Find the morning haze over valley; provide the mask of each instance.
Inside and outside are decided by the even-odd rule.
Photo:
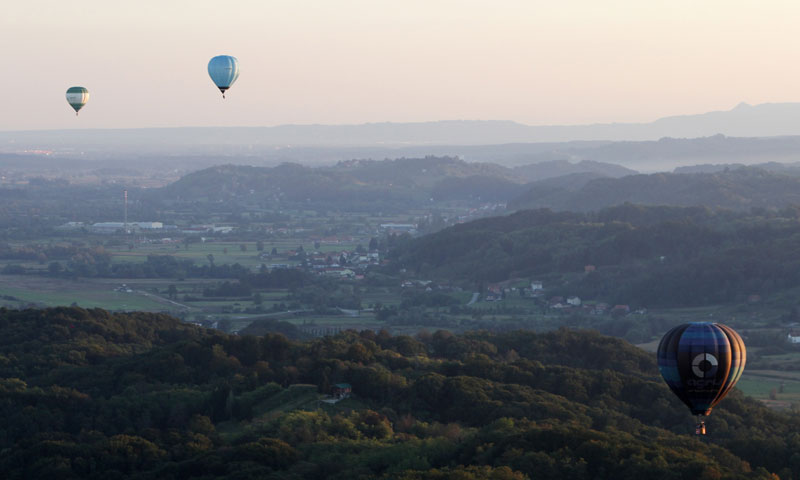
[[[183,1],[117,4],[86,0],[70,7],[51,0],[9,6],[0,21],[0,41],[14,46],[5,62],[21,75],[0,75],[7,98],[0,124],[0,478],[171,479],[799,479],[800,461],[800,106],[794,3],[683,2],[658,7],[620,0],[603,5],[581,0],[558,6],[536,2],[309,2],[284,3]]]

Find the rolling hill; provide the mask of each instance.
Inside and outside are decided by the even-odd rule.
[[[691,414],[659,378],[654,357],[620,340],[589,332],[562,330],[549,333],[516,332],[500,335],[477,333],[456,336],[444,331],[413,337],[350,331],[308,342],[290,342],[280,335],[232,336],[180,324],[173,318],[150,314],[110,314],[101,310],[59,309],[18,311],[0,310],[0,323],[5,333],[0,342],[0,409],[5,420],[0,430],[0,468],[8,479],[37,478],[237,478],[515,479],[672,478],[761,479],[789,478],[800,473],[797,452],[798,415],[774,412],[734,390],[714,411],[708,422],[709,434],[701,441],[694,437]],[[335,404],[312,400],[347,382],[353,395]]]
[[[545,180],[531,184],[527,192],[509,201],[508,210],[518,210],[534,208],[548,208],[567,211],[589,211],[626,203],[650,205],[697,206],[743,210],[754,208],[781,208],[800,204],[800,176],[786,173],[794,170],[786,168],[779,172],[773,165],[772,171],[758,167],[750,167],[714,169],[706,168],[698,173],[659,173],[647,175],[631,175],[620,178],[601,178],[589,180],[582,185],[561,185]]]
[[[556,161],[513,169],[490,163],[472,163],[449,157],[426,157],[377,161],[373,160],[356,160],[341,162],[331,167],[308,167],[295,164],[283,164],[277,167],[217,166],[189,174],[157,192],[161,198],[188,201],[249,200],[270,199],[292,202],[375,202],[409,204],[424,204],[432,200],[477,200],[504,202],[523,191],[525,183],[536,179],[553,177],[566,173],[589,172],[596,176],[618,176],[636,172],[614,165],[595,162],[572,163],[567,161]]]
[[[768,296],[779,291],[800,286],[800,265],[796,253],[800,247],[800,225],[797,207],[774,211],[737,212],[699,207],[641,206],[627,204],[588,213],[556,212],[548,210],[523,210],[507,216],[486,218],[453,226],[399,245],[392,253],[392,269],[412,272],[416,277],[456,281],[471,289],[515,278],[547,279],[549,295],[572,295],[613,304],[629,304],[633,307],[672,307],[742,302],[750,295]]]

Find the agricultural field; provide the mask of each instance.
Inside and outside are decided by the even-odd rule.
[[[73,280],[22,275],[0,275],[0,303],[15,308],[23,308],[29,306],[45,307],[77,305],[86,308],[101,308],[113,311],[147,311],[156,312],[177,310],[177,305],[167,299],[132,285],[128,288],[119,289],[123,282],[113,282],[83,279]]]
[[[140,243],[130,250],[126,247],[115,247],[106,249],[112,254],[112,263],[144,263],[149,255],[168,255],[183,259],[189,259],[198,265],[210,264],[210,254],[215,264],[220,265],[237,263],[254,271],[258,269],[262,264],[279,263],[285,263],[290,265],[298,263],[279,257],[272,259],[267,258],[261,259],[260,254],[269,252],[275,247],[281,255],[290,250],[296,249],[302,243],[264,243],[263,251],[258,251],[256,242],[214,242],[201,242],[188,244],[188,249],[186,244],[154,244]],[[313,244],[304,248],[313,249]]]
[[[800,371],[759,370],[746,368],[744,374],[736,386],[745,394],[761,401],[771,407],[777,409],[800,408]],[[800,362],[800,353],[795,356]]]

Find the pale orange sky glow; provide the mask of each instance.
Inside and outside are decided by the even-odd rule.
[[[0,23],[0,42],[5,46],[0,88],[7,93],[0,119],[0,130],[190,126],[265,126],[282,124],[395,122],[461,119],[511,120],[533,125],[649,121],[663,116],[729,109],[739,103],[800,102],[799,2],[715,1],[473,1],[289,0],[270,1],[142,0],[135,2],[31,0],[4,5]],[[224,102],[206,74],[207,60],[218,54],[235,55],[240,61],[241,75]],[[77,119],[63,97],[67,88],[74,85],[87,86],[92,97]]]

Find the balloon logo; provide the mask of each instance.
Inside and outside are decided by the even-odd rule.
[[[692,363],[692,369],[695,376],[703,378],[714,376],[717,370],[718,361],[712,354],[704,353],[696,356]]]
[[[209,62],[208,67],[209,76],[222,93],[225,99],[225,93],[233,84],[239,76],[239,67],[238,60],[234,57],[226,55],[214,56]]]
[[[662,376],[673,393],[688,406],[691,412],[698,417],[696,433],[705,434],[704,417],[710,414],[712,408],[720,402],[734,386],[741,376],[746,362],[746,349],[741,337],[730,327],[716,323],[698,322],[685,324],[675,327],[665,334],[658,347],[658,365]]]
[[[74,86],[69,88],[66,93],[66,98],[71,107],[75,110],[77,116],[80,110],[88,101],[89,97],[89,93],[87,89],[83,87],[78,86]]]

